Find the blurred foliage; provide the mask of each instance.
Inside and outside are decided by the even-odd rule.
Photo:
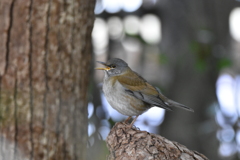
[[[228,67],[232,65],[232,63],[230,59],[226,57],[215,57],[212,53],[213,44],[209,44],[201,43],[196,41],[192,41],[190,45],[190,51],[195,55],[196,59],[195,68],[200,72],[204,72],[208,69],[210,65],[216,65],[217,70],[219,71],[223,69],[224,68]],[[212,58],[215,62],[216,63],[212,63]]]
[[[211,57],[212,56],[211,53],[211,45],[198,42],[194,41],[192,43],[191,41],[190,47],[190,51],[195,54],[196,58],[195,68],[199,71],[202,72],[206,71],[207,68],[209,64],[208,61]]]
[[[232,61],[228,58],[225,57],[220,59],[219,60],[217,64],[218,69],[221,70],[224,68],[230,67],[232,65]]]
[[[167,58],[166,54],[161,53],[160,55],[159,53],[159,64],[167,64],[168,62],[168,56]]]

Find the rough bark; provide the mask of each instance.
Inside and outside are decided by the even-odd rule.
[[[87,129],[87,87],[89,75],[89,69],[91,57],[91,34],[94,18],[93,10],[95,2],[86,0],[73,0],[69,1],[61,0],[28,0],[24,1],[20,0],[1,0],[0,5],[0,160],[23,159],[32,159],[36,160],[55,159],[59,160],[76,159],[86,159]]]
[[[190,150],[184,146],[176,142],[171,141],[161,136],[149,133],[145,131],[141,131],[135,128],[129,128],[127,124],[123,123],[117,123],[111,130],[107,138],[107,144],[110,154],[108,157],[109,160],[151,160],[205,160],[209,160],[203,155],[195,151]]]

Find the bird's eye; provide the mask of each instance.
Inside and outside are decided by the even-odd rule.
[[[116,68],[116,66],[114,65],[109,66],[112,68]]]

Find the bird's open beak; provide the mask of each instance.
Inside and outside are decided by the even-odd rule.
[[[97,70],[110,70],[111,69],[106,63],[98,61],[96,61],[96,62],[101,64],[105,66],[105,68],[94,68]]]

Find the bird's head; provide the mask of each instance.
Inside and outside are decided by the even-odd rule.
[[[97,62],[105,66],[105,67],[100,68],[96,68],[94,69],[100,70],[104,70],[108,77],[109,76],[115,76],[120,75],[124,72],[128,70],[128,68],[129,68],[127,63],[124,61],[118,58],[115,58],[108,60],[106,63],[98,61]]]

